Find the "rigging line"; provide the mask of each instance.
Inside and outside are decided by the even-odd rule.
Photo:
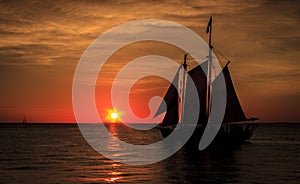
[[[230,61],[227,57],[222,54],[219,50],[214,47],[214,50],[225,59],[228,61]]]

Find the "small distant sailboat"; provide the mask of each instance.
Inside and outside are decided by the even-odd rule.
[[[22,124],[26,124],[27,122],[25,115],[24,116],[24,117],[22,121]]]
[[[179,88],[179,93],[171,83],[164,97],[164,101],[166,102],[167,106],[165,117],[158,127],[163,137],[167,137],[176,127],[181,120],[180,116],[184,110],[189,110],[184,108],[182,102],[189,99],[189,90],[188,85],[183,86],[181,85],[187,83],[181,81],[185,81],[186,74],[189,74],[196,86],[200,102],[200,109],[199,116],[196,128],[186,145],[198,148],[199,143],[204,131],[210,117],[212,90],[214,90],[216,81],[220,75],[216,76],[215,80],[211,80],[212,62],[212,53],[213,47],[211,42],[212,22],[212,16],[210,18],[206,32],[209,33],[209,47],[208,60],[203,63],[202,67],[199,65],[188,71],[187,68],[187,55],[185,55],[183,64],[179,68],[173,80],[173,84],[178,84]],[[230,62],[228,59],[228,63],[223,67],[222,72],[225,80],[227,96],[226,107],[225,113],[221,127],[213,142],[213,144],[220,142],[222,143],[221,145],[240,143],[251,138],[254,132],[256,125],[253,121],[259,118],[247,118],[242,108],[235,90],[233,82],[231,78],[228,66]],[[157,116],[163,112],[160,106],[155,116]],[[203,68],[207,68],[207,72],[203,72]],[[184,73],[185,75],[180,75],[180,73]],[[208,72],[208,75],[204,74]],[[192,112],[186,112],[187,114]]]

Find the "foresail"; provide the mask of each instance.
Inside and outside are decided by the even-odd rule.
[[[157,111],[154,116],[155,117],[165,112],[166,112],[165,116],[163,120],[162,125],[173,125],[177,124],[179,119],[178,108],[178,93],[176,88],[178,84],[179,74],[179,72],[180,68],[179,68],[175,76],[166,93],[164,97],[164,100],[167,106],[166,108],[164,103],[161,103]]]
[[[222,71],[224,76],[226,87],[227,94],[226,105],[225,115],[224,116],[223,123],[234,122],[244,121],[247,120],[247,119],[243,110],[241,106],[234,87],[229,71],[228,66],[227,64],[223,69]],[[220,79],[220,74],[214,81],[212,85],[213,85],[213,90],[218,90],[218,88],[220,85],[218,86],[218,82]]]

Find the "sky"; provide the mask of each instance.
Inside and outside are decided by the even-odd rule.
[[[216,49],[231,60],[230,70],[240,100],[244,110],[249,117],[259,117],[261,122],[300,122],[300,65],[299,61],[300,55],[300,36],[299,32],[300,24],[300,17],[299,2],[290,0],[283,1],[275,0],[240,1],[236,0],[209,1],[195,0],[142,1],[136,0],[119,1],[115,0],[57,1],[12,1],[0,1],[0,82],[1,86],[0,95],[0,122],[17,122],[22,120],[25,114],[28,122],[75,122],[74,114],[72,106],[72,83],[75,70],[80,59],[85,50],[96,38],[109,29],[132,20],[149,19],[159,19],[173,21],[189,28],[201,36],[204,40],[208,40],[205,31],[209,17],[213,15],[213,44]],[[184,52],[178,48],[161,43],[149,42],[131,44],[121,49],[110,58],[99,74],[96,89],[96,96],[97,106],[100,116],[105,117],[108,110],[112,108],[108,91],[111,86],[111,82],[121,68],[137,57],[152,54],[164,55],[178,62],[182,59]],[[162,95],[167,86],[167,82],[154,77],[142,79],[135,84],[130,95],[133,110],[140,118],[149,115],[148,101],[153,94]]]

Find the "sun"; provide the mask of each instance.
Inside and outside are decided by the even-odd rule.
[[[115,109],[110,109],[112,110],[108,110],[108,114],[106,119],[110,122],[113,123],[120,122],[120,114],[122,114]]]
[[[113,120],[117,120],[119,116],[117,112],[114,112],[110,114],[110,115]]]

